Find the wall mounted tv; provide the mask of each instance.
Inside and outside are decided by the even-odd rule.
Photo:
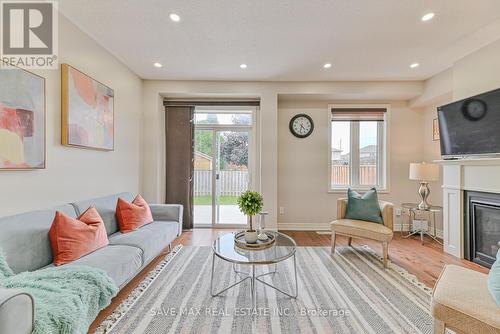
[[[441,155],[445,157],[459,157],[471,155],[489,155],[500,154],[500,89],[498,89],[442,106],[438,108],[438,118],[440,134]]]

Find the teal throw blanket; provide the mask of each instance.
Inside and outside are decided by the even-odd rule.
[[[102,270],[84,266],[67,266],[47,268],[31,272],[25,272],[13,275],[0,252],[0,287],[20,289],[29,293],[35,300],[35,326],[33,334],[59,333],[64,334],[86,334],[89,327],[100,311],[110,304],[112,297],[116,295],[118,288],[112,279]]]

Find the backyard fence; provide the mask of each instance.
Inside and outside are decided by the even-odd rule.
[[[221,170],[219,175],[221,196],[238,196],[248,189],[248,171]],[[206,170],[195,170],[193,175],[194,179],[194,196],[210,196],[212,193],[212,171]]]
[[[349,185],[349,165],[332,165],[331,172],[331,179],[332,185]],[[373,185],[377,184],[377,172],[376,165],[360,165],[360,172],[359,176],[361,185]]]

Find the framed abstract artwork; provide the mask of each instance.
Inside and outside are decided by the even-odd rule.
[[[0,61],[0,170],[23,170],[44,169],[46,164],[46,127],[45,94],[45,79],[28,71]]]
[[[61,76],[62,132],[62,144],[66,146],[108,151],[114,150],[114,91],[110,88],[73,67],[67,64],[62,64]]]
[[[439,125],[437,117],[436,119],[433,119],[433,141],[439,141],[440,137],[439,130]]]

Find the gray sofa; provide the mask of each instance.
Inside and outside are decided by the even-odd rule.
[[[85,211],[89,206],[94,205],[103,219],[107,232],[110,244],[67,265],[85,265],[105,270],[121,289],[169,245],[178,236],[182,233],[182,224],[183,206],[173,204],[150,204],[154,222],[144,226],[135,231],[124,234],[120,233],[115,214],[116,205],[119,197],[131,202],[135,196],[130,193],[120,193],[114,195],[66,204],[50,209],[30,212],[12,216],[0,218],[0,247],[3,251],[9,265],[15,273],[26,271],[33,271],[52,266],[53,257],[48,232],[51,226],[56,209],[72,217],[76,217]],[[19,290],[5,289],[0,288],[0,334],[31,333],[33,324],[33,301],[31,296]]]

